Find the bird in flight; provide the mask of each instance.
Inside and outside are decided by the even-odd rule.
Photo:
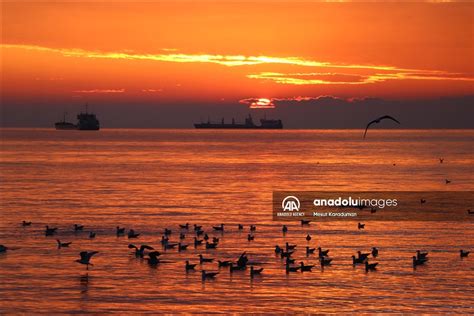
[[[387,115],[380,117],[374,120],[373,120],[367,124],[364,134],[364,138],[365,138],[369,127],[373,124],[378,123],[380,123],[382,120],[387,119],[393,120],[395,122],[399,124],[402,124],[399,121],[391,116]]]
[[[92,256],[98,253],[98,251],[86,252],[88,251],[83,251],[79,253],[81,254],[80,255],[81,259],[75,260],[77,262],[81,264],[82,264],[86,265],[87,271],[89,266],[89,265],[93,265],[90,263],[90,258],[91,260]]]

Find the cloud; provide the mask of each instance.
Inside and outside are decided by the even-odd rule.
[[[369,65],[334,63],[314,60],[293,56],[287,57],[265,56],[226,55],[212,54],[191,54],[177,53],[169,49],[164,49],[169,53],[159,54],[139,54],[129,50],[114,52],[104,52],[79,49],[55,48],[34,45],[0,44],[3,49],[19,49],[60,54],[66,57],[129,60],[148,60],[162,62],[185,63],[211,63],[231,67],[261,65],[267,65],[271,67],[276,64],[322,69],[327,71],[307,72],[290,72],[286,73],[276,72],[262,72],[255,74],[248,74],[246,78],[255,79],[290,85],[361,85],[370,84],[392,80],[432,80],[455,81],[474,81],[474,76],[470,74],[455,73],[439,70],[412,69],[386,65]]]
[[[273,102],[274,99],[262,98],[246,98],[248,99],[243,99],[239,101],[239,103],[246,104],[250,107],[248,108],[257,109],[262,109],[275,108],[275,104]]]
[[[239,100],[239,103],[248,105],[251,109],[264,108],[276,108],[278,104],[306,103],[321,104],[329,104],[333,105],[339,103],[349,103],[363,101],[365,102],[369,98],[360,99],[350,98],[346,99],[329,95],[323,95],[319,96],[299,96],[280,98],[248,98]]]
[[[144,89],[140,90],[143,92],[150,93],[158,93],[163,91],[164,90],[160,88],[158,89]]]
[[[432,80],[455,81],[474,81],[474,77],[470,77],[459,73],[454,73],[435,71],[427,71],[411,72],[407,70],[406,72],[401,71],[390,73],[376,73],[367,75],[363,75],[343,73],[286,73],[264,72],[257,74],[246,75],[249,79],[258,79],[275,82],[280,84],[299,85],[358,85],[369,84],[391,80]]]
[[[106,93],[104,94],[113,93],[121,93],[125,92],[125,89],[93,89],[89,90],[75,90],[72,92],[77,93]]]

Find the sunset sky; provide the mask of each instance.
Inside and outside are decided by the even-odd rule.
[[[268,2],[168,2],[72,3],[3,3],[1,51],[2,65],[2,125],[7,126],[43,125],[61,116],[64,110],[75,114],[88,101],[110,126],[128,126],[126,118],[135,126],[160,127],[166,117],[165,127],[182,127],[180,116],[185,117],[186,123],[211,115],[243,115],[260,111],[249,107],[277,108],[268,113],[277,113],[279,105],[285,107],[286,115],[291,117],[291,108],[303,103],[308,107],[319,105],[321,99],[342,102],[350,108],[366,100],[380,99],[382,103],[424,105],[435,100],[450,98],[449,104],[470,102],[474,93],[474,3],[322,3]],[[150,121],[151,113],[162,117]],[[462,105],[462,109],[472,110],[472,106]],[[136,118],[129,118],[133,110]]]

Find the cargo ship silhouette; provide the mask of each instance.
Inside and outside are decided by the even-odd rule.
[[[78,119],[77,125],[66,121],[66,114],[64,114],[63,121],[57,122],[56,121],[55,126],[56,130],[100,130],[100,123],[95,114],[88,112],[88,106],[86,103],[86,110],[84,113],[82,112],[77,115],[77,121]]]
[[[265,119],[267,118],[260,119],[260,125],[256,125],[253,121],[251,115],[249,114],[244,123],[236,123],[233,118],[231,123],[224,123],[224,117],[220,123],[212,123],[209,119],[208,122],[195,123],[194,127],[198,129],[282,129],[283,125],[281,120]]]

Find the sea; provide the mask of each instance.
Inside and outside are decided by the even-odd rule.
[[[272,313],[455,313],[474,314],[474,214],[463,221],[389,221],[365,221],[365,229],[358,229],[357,220],[313,221],[303,226],[297,219],[283,222],[273,219],[272,196],[277,191],[474,191],[474,130],[370,130],[364,140],[362,130],[208,130],[174,129],[103,129],[99,131],[59,131],[52,129],[0,129],[1,143],[0,172],[0,243],[10,249],[0,255],[0,313]],[[273,252],[276,245],[284,247],[287,242],[296,245],[295,264],[315,265],[311,272],[286,272],[284,260]],[[245,251],[251,265],[264,268],[261,275],[251,278],[249,270],[229,272],[227,267],[218,267],[217,260],[235,260]],[[161,253],[161,262],[155,267],[148,265],[146,258],[136,258],[129,244],[150,246]],[[363,265],[353,266],[351,256],[358,252],[369,253],[373,246],[378,248],[380,254],[369,262],[378,262],[377,270],[366,272]],[[194,224],[200,225],[210,238],[219,238],[217,249],[194,248]],[[327,249],[333,262],[321,269],[317,254],[306,256],[305,247]],[[160,242],[165,228],[171,229],[170,242],[189,244],[188,250],[163,249]],[[429,262],[414,268],[411,259],[417,249],[428,253]],[[81,251],[96,251],[89,268],[76,262]],[[116,226],[132,229],[141,235],[134,239],[116,235]],[[202,280],[201,270],[220,273],[213,279]],[[59,228],[55,236],[45,236],[45,225]],[[185,260],[198,264],[195,271],[184,271]],[[56,239],[73,244],[58,250]],[[215,262],[199,264],[199,253]],[[473,251],[470,256],[460,259],[460,249]],[[84,225],[83,231],[74,232],[73,224]],[[282,224],[288,225],[288,233],[282,234]],[[222,223],[224,232],[212,229]],[[33,222],[30,226],[22,226],[22,220]],[[190,224],[189,230],[179,228],[186,223]],[[96,238],[89,238],[89,232],[96,232]],[[248,233],[255,239],[248,242]],[[250,225],[257,229],[250,233]]]

